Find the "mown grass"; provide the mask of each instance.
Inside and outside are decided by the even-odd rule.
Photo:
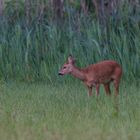
[[[30,140],[90,140],[94,139],[99,140],[120,140],[140,140],[140,135],[139,133],[140,129],[140,101],[140,87],[134,84],[128,85],[123,81],[120,90],[120,94],[118,98],[118,103],[115,102],[114,97],[107,97],[104,93],[103,87],[101,88],[99,97],[94,96],[89,98],[86,93],[86,88],[78,81],[74,81],[73,85],[69,83],[56,84],[36,83],[30,84],[20,83],[20,84],[11,82],[9,83],[1,83],[0,88],[0,139],[5,140],[25,140],[23,139]],[[116,105],[118,105],[119,112],[116,109]]]

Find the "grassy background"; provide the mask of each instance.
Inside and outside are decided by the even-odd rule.
[[[117,28],[119,28],[117,32],[113,29],[111,31],[108,39],[106,38],[108,34],[102,34],[101,29],[98,24],[93,22],[89,23],[87,23],[80,25],[80,32],[73,29],[74,27],[63,25],[65,30],[61,29],[61,28],[54,25],[40,25],[34,26],[29,29],[24,30],[20,24],[17,24],[11,28],[12,27],[8,25],[4,25],[0,27],[1,32],[0,37],[0,63],[1,61],[0,70],[0,75],[1,79],[12,79],[23,80],[27,81],[44,80],[55,81],[56,79],[58,70],[66,60],[68,55],[71,54],[77,59],[77,65],[81,67],[106,59],[112,59],[117,61],[122,65],[124,74],[124,78],[128,80],[132,79],[135,80],[139,80],[140,76],[139,69],[140,71],[140,62],[139,64],[140,56],[140,36],[139,27],[136,25],[132,25],[133,27],[126,29],[121,25]]]
[[[41,83],[27,84],[23,83],[18,84],[14,83],[1,83],[0,88],[0,139],[5,140],[9,139],[14,140],[75,140],[79,139],[84,140],[92,140],[90,139],[103,140],[101,139],[107,140],[111,139],[118,140],[140,140],[140,133],[139,135],[140,128],[140,113],[139,109],[140,105],[139,101],[140,99],[140,93],[139,88],[135,84],[131,85],[126,85],[123,81],[120,91],[120,95],[118,98],[118,105],[119,111],[116,110],[116,105],[113,97],[106,97],[103,88],[101,88],[99,97],[94,96],[89,98],[86,93],[87,92],[83,85],[75,80],[75,84],[65,84],[49,85]]]
[[[69,54],[73,54],[74,57],[76,57],[78,66],[83,67],[89,64],[106,59],[112,59],[117,61],[122,65],[124,73],[124,78],[129,81],[131,79],[139,81],[140,77],[140,62],[139,64],[140,56],[140,25],[138,20],[134,20],[131,10],[131,6],[126,3],[125,6],[120,7],[120,10],[117,16],[110,16],[106,26],[104,27],[98,24],[98,20],[94,17],[95,13],[91,12],[86,15],[79,11],[80,6],[79,2],[75,2],[75,5],[71,5],[68,1],[65,1],[64,6],[65,7],[64,16],[59,22],[54,18],[53,11],[51,11],[51,7],[47,7],[47,11],[44,11],[40,18],[35,14],[37,2],[30,7],[31,17],[30,24],[27,24],[26,9],[24,9],[24,1],[10,1],[5,5],[4,14],[5,15],[1,18],[0,25],[0,79],[8,80],[9,79],[14,79],[24,81],[34,81],[43,80],[53,82],[58,79],[57,74],[58,70],[64,62]],[[44,6],[48,6],[47,0],[44,1]]]

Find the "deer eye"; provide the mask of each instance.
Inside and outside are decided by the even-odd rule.
[[[64,69],[66,69],[65,65],[63,68]]]

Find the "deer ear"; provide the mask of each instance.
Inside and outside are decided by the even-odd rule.
[[[73,55],[69,55],[68,59],[68,63],[73,64],[75,63],[75,59],[71,56]]]

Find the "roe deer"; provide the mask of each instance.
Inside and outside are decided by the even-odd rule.
[[[110,84],[113,80],[115,89],[115,95],[118,95],[119,93],[119,85],[122,73],[122,69],[120,65],[116,62],[112,60],[105,60],[95,64],[90,65],[87,67],[82,69],[75,66],[75,62],[74,58],[70,55],[68,58],[68,62],[64,64],[62,68],[59,72],[59,76],[60,75],[70,74],[79,79],[83,81],[87,87],[88,89],[88,95],[91,96],[92,94],[92,87],[95,86],[96,88],[96,93],[97,97],[99,94],[99,90],[100,84],[103,84],[106,92],[106,95],[111,95],[110,86]]]

